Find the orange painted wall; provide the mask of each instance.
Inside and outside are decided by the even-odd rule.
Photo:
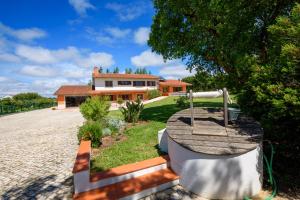
[[[58,95],[57,98],[57,103],[60,104],[61,104],[65,102],[65,96],[63,95]]]

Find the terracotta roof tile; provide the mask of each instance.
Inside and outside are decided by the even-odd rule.
[[[188,86],[192,85],[192,84],[177,80],[166,80],[162,82],[159,82],[159,85],[168,86]]]
[[[159,77],[157,76],[146,74],[122,74],[106,73],[108,74],[94,72],[93,75],[94,78],[120,78],[137,79],[159,79]]]
[[[63,85],[65,86],[61,86],[54,94],[55,95],[88,95],[89,93],[90,90],[91,92],[91,87],[86,85]]]

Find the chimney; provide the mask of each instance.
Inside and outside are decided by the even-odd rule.
[[[99,71],[98,67],[95,66],[93,70],[93,74],[95,75],[99,73]]]

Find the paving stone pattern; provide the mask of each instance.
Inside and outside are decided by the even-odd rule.
[[[83,123],[83,119],[77,107],[73,109],[57,110],[45,109],[9,115],[0,117],[0,195],[0,199],[71,199],[73,185],[71,172],[77,151],[78,145],[76,134],[78,126]]]
[[[208,200],[208,199],[201,197],[198,196],[192,193],[187,191],[182,187],[179,185],[177,185],[173,187],[149,196],[143,198],[140,200]]]

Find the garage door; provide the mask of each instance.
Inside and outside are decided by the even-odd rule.
[[[86,100],[87,96],[66,96],[66,107],[76,107],[78,106]]]

